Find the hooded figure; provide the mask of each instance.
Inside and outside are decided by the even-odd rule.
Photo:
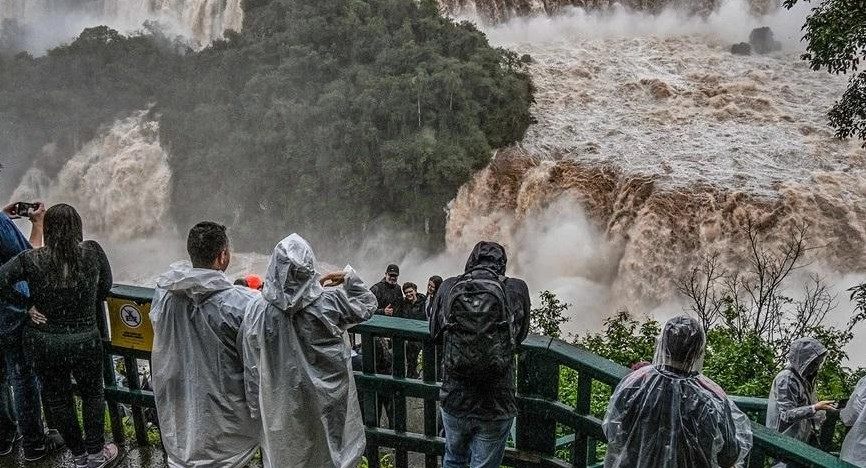
[[[153,386],[162,437],[170,468],[184,468],[193,467],[232,468],[244,466],[252,457],[258,446],[257,424],[250,416],[245,399],[244,370],[239,331],[247,306],[258,294],[244,287],[233,286],[222,271],[193,267],[187,262],[177,262],[159,278],[150,314],[154,330],[152,361]]]
[[[515,417],[517,413],[513,367],[508,372],[509,376],[500,382],[491,382],[483,388],[474,387],[449,376],[448,369],[443,369],[443,385],[440,394],[443,409],[454,417],[487,420],[502,420]],[[529,329],[530,296],[526,283],[520,279],[505,278],[503,286],[512,313],[515,344],[519,345],[527,336]],[[475,246],[466,263],[465,273],[478,269],[489,269],[491,277],[495,275],[503,279],[506,271],[507,257],[504,249],[499,243],[482,241]],[[431,336],[436,340],[441,339],[448,314],[448,300],[452,289],[459,277],[445,279],[435,297],[435,301],[431,312],[430,327]]]
[[[247,397],[253,417],[259,420],[264,467],[269,468],[313,467],[322,468],[347,468],[356,466],[365,450],[365,436],[351,364],[351,349],[344,340],[347,327],[370,319],[376,310],[377,300],[350,266],[346,268],[342,287],[324,289],[315,270],[316,261],[312,249],[302,237],[293,233],[277,245],[270,260],[262,297],[250,305],[242,330],[246,372]]]
[[[851,429],[844,440],[840,455],[841,459],[857,466],[866,468],[866,410],[866,377],[864,377],[858,383],[846,406],[841,412],[841,418],[845,425],[851,427]]]
[[[705,349],[705,336],[702,326],[693,318],[682,316],[671,319],[666,323],[656,346],[653,364],[634,371],[621,381],[611,398],[602,427],[608,440],[608,449],[604,467],[609,468],[727,468],[737,465],[745,460],[752,445],[752,434],[749,421],[719,386],[701,373]]]
[[[815,338],[802,338],[794,341],[789,350],[787,367],[776,376],[771,389],[766,420],[766,427],[807,443],[817,444],[817,430],[826,418],[825,411],[816,411],[814,406],[817,402],[816,378],[827,354],[827,349]]]

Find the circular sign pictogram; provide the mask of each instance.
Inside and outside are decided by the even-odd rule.
[[[128,304],[121,306],[120,313],[120,317],[122,321],[127,327],[132,328],[137,328],[141,326],[142,320],[142,316],[140,311],[135,306]]]

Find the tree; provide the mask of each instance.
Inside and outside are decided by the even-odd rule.
[[[529,125],[532,88],[525,61],[508,51],[491,47],[483,34],[470,23],[456,23],[440,15],[434,1],[378,0],[336,1],[264,0],[246,3],[243,31],[228,41],[220,42],[189,59],[183,86],[171,89],[160,101],[161,139],[172,151],[174,217],[181,226],[203,216],[227,222],[244,248],[268,248],[283,232],[302,231],[335,254],[350,252],[368,233],[387,228],[415,234],[421,246],[438,246],[444,238],[445,207],[460,187],[489,162],[493,149],[519,141]]]
[[[813,336],[828,348],[828,355],[820,375],[819,393],[829,398],[844,398],[854,385],[853,373],[842,364],[847,357],[843,348],[853,340],[853,328],[866,318],[864,313],[855,314],[844,328],[829,327],[825,322],[828,313],[836,307],[835,297],[821,278],[813,275],[799,288],[792,284],[792,273],[808,265],[805,254],[812,250],[808,245],[807,225],[793,225],[781,239],[773,242],[760,232],[756,223],[750,221],[745,225],[743,238],[747,241],[746,254],[741,262],[723,265],[718,254],[708,254],[677,283],[679,292],[687,298],[689,311],[704,323],[708,339],[704,372],[733,394],[749,396],[767,396],[774,376],[785,364],[790,343],[800,337]],[[866,285],[853,291],[852,299],[866,306]],[[799,298],[791,297],[797,291]]]
[[[146,23],[142,32],[126,36],[104,26],[85,29],[76,40],[36,58],[25,55],[0,57],[0,152],[8,163],[7,177],[16,181],[32,161],[51,178],[82,145],[96,136],[102,127],[137,110],[150,108],[152,117],[159,120],[160,140],[172,169],[171,214],[178,227],[206,218],[229,224],[239,249],[265,250],[287,232],[302,232],[335,256],[353,251],[369,233],[391,230],[412,233],[418,247],[437,248],[444,242],[445,207],[463,184],[490,161],[493,149],[520,141],[532,119],[529,110],[534,90],[526,66],[528,59],[490,45],[483,33],[470,23],[457,23],[440,15],[435,0],[244,0],[244,27],[198,52],[163,34],[157,24]],[[52,156],[40,159],[44,147],[53,150]]]
[[[650,318],[640,321],[624,310],[611,317],[605,319],[603,329],[600,333],[590,334],[576,340],[575,343],[594,353],[627,367],[642,362],[651,362],[653,359],[656,341],[661,331],[661,325],[655,320]]]
[[[830,124],[836,129],[836,135],[841,138],[856,137],[866,141],[866,70],[859,70],[861,60],[866,59],[866,3],[860,0],[820,0],[819,4],[813,7],[803,28],[806,32],[804,38],[807,42],[807,52],[801,57],[809,62],[814,71],[824,68],[829,72],[835,74],[852,72],[848,88],[829,113]],[[785,0],[784,5],[790,9],[800,0]]]
[[[747,243],[746,253],[739,265],[724,268],[718,254],[708,254],[677,283],[678,291],[688,299],[690,312],[697,316],[707,331],[717,325],[737,340],[744,342],[756,339],[768,344],[777,352],[777,365],[783,364],[790,342],[794,339],[819,332],[827,315],[836,306],[835,298],[820,277],[812,275],[800,290],[802,298],[796,299],[789,296],[793,290],[790,284],[792,273],[807,266],[806,254],[813,249],[807,245],[808,226],[804,225],[791,226],[780,242],[773,243],[759,231],[758,225],[750,220],[745,226],[743,236]]]
[[[545,290],[540,293],[541,303],[541,307],[535,308],[530,311],[530,331],[534,333],[555,338],[560,338],[562,334],[561,325],[569,321],[569,318],[564,316],[564,312],[568,310],[570,304],[564,303],[559,300],[556,295],[548,290]]]

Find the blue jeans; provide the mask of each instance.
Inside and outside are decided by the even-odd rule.
[[[442,468],[499,468],[504,455],[506,444],[514,419],[487,421],[471,418],[457,418],[442,410],[442,419],[445,431],[446,443],[446,449]]]
[[[25,450],[36,449],[42,446],[45,438],[44,427],[42,422],[40,390],[37,381],[32,361],[24,353],[21,331],[20,330],[10,336],[0,336],[0,347],[3,351],[2,355],[6,360],[0,359],[0,366],[3,366],[14,394],[14,415],[18,422],[18,429],[23,437],[22,444]],[[14,426],[0,428],[0,433],[14,431]],[[0,418],[0,424],[7,426],[11,422],[6,418]]]

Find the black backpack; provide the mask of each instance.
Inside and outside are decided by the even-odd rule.
[[[506,278],[489,269],[479,268],[468,272],[459,277],[451,289],[446,303],[448,312],[445,325],[443,365],[451,377],[464,382],[484,384],[506,376],[512,364],[515,348],[515,340],[513,326],[513,317],[504,287]]]

